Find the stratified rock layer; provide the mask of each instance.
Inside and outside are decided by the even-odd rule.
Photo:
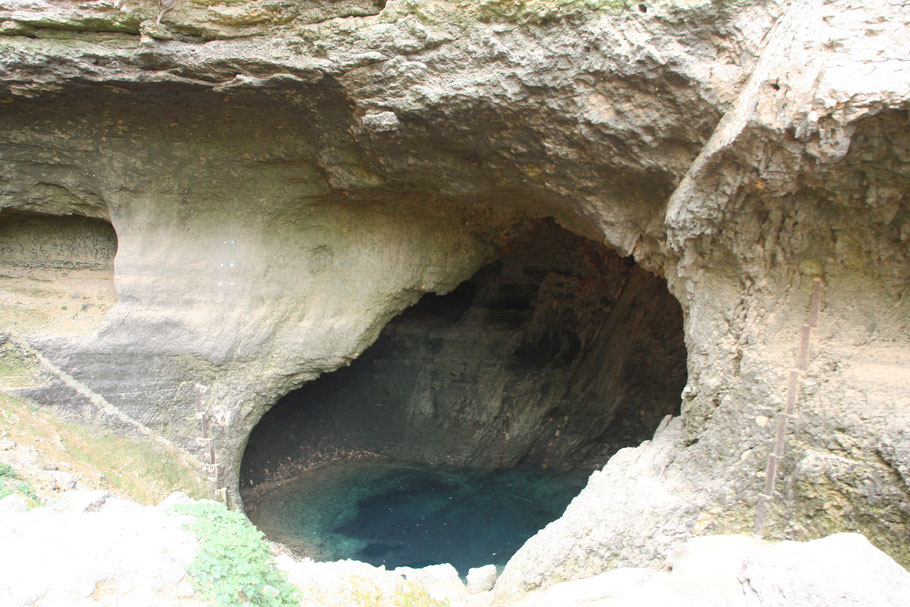
[[[7,2],[0,15],[0,209],[18,211],[109,219],[118,237],[113,279],[118,300],[92,334],[78,338],[36,329],[4,309],[2,324],[20,347],[36,347],[56,381],[31,396],[70,411],[102,410],[122,431],[158,435],[178,446],[233,498],[246,437],[265,411],[285,393],[360,356],[390,319],[428,292],[446,293],[496,257],[500,238],[526,219],[550,217],[572,232],[610,247],[664,279],[683,308],[688,374],[680,418],[666,424],[651,443],[615,455],[563,518],[521,549],[496,583],[499,596],[620,565],[661,562],[686,537],[706,531],[752,530],[766,469],[777,472],[762,531],[801,539],[853,528],[906,564],[910,518],[910,311],[906,294],[910,278],[910,71],[910,17],[899,0],[864,3],[849,0],[607,3],[599,9],[576,3],[394,1],[383,7],[352,2],[296,8],[270,3],[179,5],[159,18],[157,5]],[[783,456],[767,467],[781,419],[786,421]],[[3,282],[3,302],[20,300],[20,284]],[[585,506],[617,514],[592,526]],[[795,416],[780,418],[790,393],[795,396]],[[810,295],[819,284],[819,314],[810,314]]]

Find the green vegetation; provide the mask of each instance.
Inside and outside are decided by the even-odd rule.
[[[429,596],[426,590],[420,586],[412,582],[404,582],[398,585],[396,593],[393,597],[393,603],[394,607],[449,607],[449,602],[447,598],[445,601],[438,601]]]
[[[104,475],[110,484],[144,503],[155,504],[174,491],[182,491],[196,499],[212,497],[211,491],[203,484],[190,466],[181,462],[177,456],[158,444],[117,435],[111,432],[72,424],[61,423],[71,440],[65,442],[69,451],[80,460],[90,464]]]
[[[373,582],[361,577],[353,577],[351,581],[351,590],[350,595],[353,607],[449,607],[449,600],[439,601],[432,598],[424,588],[413,582],[403,581],[397,585],[394,595],[388,596],[377,586]]]
[[[176,455],[157,443],[121,436],[111,432],[63,421],[45,411],[33,408],[19,400],[0,393],[0,430],[4,430],[17,442],[35,447],[46,457],[52,460],[70,463],[74,473],[82,474],[86,479],[94,479],[95,484],[108,487],[145,504],[156,504],[173,491],[182,491],[197,499],[213,497],[211,491],[198,477],[193,469]]]
[[[36,505],[40,504],[40,500],[33,490],[29,482],[21,478],[8,464],[0,463],[0,500],[14,493],[18,493],[29,499],[31,505]]]
[[[199,540],[200,547],[189,571],[196,588],[220,605],[226,606],[244,604],[273,607],[298,605],[301,599],[299,591],[287,582],[286,575],[275,567],[262,533],[251,524],[242,513],[227,510],[223,505],[212,503],[202,503],[189,505],[177,506],[173,510],[196,517],[190,526]]]
[[[737,0],[456,0],[457,4],[465,13],[481,21],[494,21],[521,24],[540,24],[600,12],[619,14],[628,12],[645,13],[655,5],[659,4],[684,10],[708,6],[715,10],[727,10],[734,6]],[[415,4],[420,4],[415,0],[409,0]]]

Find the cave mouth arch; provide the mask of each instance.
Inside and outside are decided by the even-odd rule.
[[[259,505],[265,494],[305,473],[341,462],[372,460],[483,470],[508,470],[521,466],[566,473],[600,469],[616,450],[650,439],[662,418],[679,413],[680,393],[686,382],[686,355],[681,308],[661,279],[602,245],[569,232],[550,219],[526,223],[496,258],[447,295],[429,294],[388,323],[374,344],[347,367],[324,375],[281,398],[251,432],[240,468],[241,497],[252,520],[278,541],[262,521]]]

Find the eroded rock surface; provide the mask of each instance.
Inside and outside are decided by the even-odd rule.
[[[0,222],[15,211],[109,219],[118,239],[113,281],[118,299],[92,334],[76,338],[19,324],[4,305],[1,325],[44,356],[48,374],[62,378],[29,395],[71,413],[99,409],[121,430],[170,440],[236,500],[238,471],[247,435],[265,411],[285,393],[360,356],[390,319],[428,292],[447,293],[497,256],[500,237],[525,220],[550,217],[568,230],[616,250],[665,280],[683,310],[688,373],[680,417],[666,424],[651,443],[615,455],[566,513],[517,554],[496,585],[501,596],[622,565],[662,564],[677,544],[696,533],[752,530],[781,411],[796,397],[762,530],[771,537],[811,538],[844,529],[858,530],[906,565],[910,519],[910,311],[906,294],[910,278],[910,73],[910,16],[899,0],[865,3],[850,0],[614,3],[482,2],[468,4],[395,0],[383,7],[355,2],[293,7],[268,2],[177,5],[158,19],[158,5],[8,2],[0,12]],[[23,283],[1,283],[3,303],[23,300]],[[813,285],[821,285],[817,314],[810,313]]]

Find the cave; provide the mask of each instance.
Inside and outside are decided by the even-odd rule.
[[[534,494],[553,494],[550,510],[525,526],[523,541],[546,523],[558,517],[592,470],[602,467],[615,451],[648,440],[664,416],[679,414],[680,393],[687,380],[681,309],[661,279],[602,245],[569,232],[550,219],[527,222],[508,234],[497,257],[448,294],[427,294],[387,324],[375,342],[347,366],[317,378],[281,398],[251,432],[241,465],[241,493],[248,514],[267,534],[305,556],[332,558],[351,556],[377,564],[426,566],[433,560],[389,561],[387,542],[372,543],[351,554],[320,551],[294,539],[271,510],[277,501],[297,512],[301,505],[290,506],[286,488],[310,493],[321,512],[343,507],[325,496],[337,491],[350,496],[350,489],[332,489],[332,479],[344,478],[360,488],[369,484],[375,462],[393,462],[397,467],[380,471],[395,488],[384,506],[417,494],[450,495],[472,481],[489,487],[505,483]],[[357,523],[334,518],[333,526],[341,529]],[[466,509],[480,511],[475,490]],[[361,514],[376,497],[367,495],[358,507]],[[393,526],[401,523],[376,518],[375,524]],[[343,467],[352,462],[366,462],[366,468]],[[460,569],[486,564],[465,562]],[[494,555],[518,549],[515,544]],[[514,479],[517,469],[528,473]]]

